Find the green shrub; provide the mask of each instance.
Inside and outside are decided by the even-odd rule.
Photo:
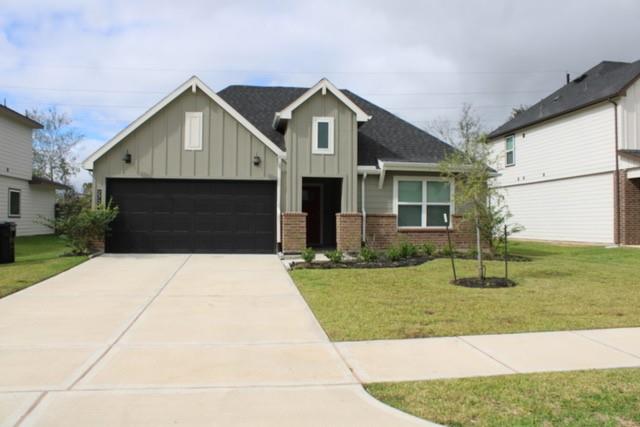
[[[390,261],[397,261],[401,259],[402,255],[399,248],[394,246],[389,248],[386,252],[386,258]]]
[[[467,257],[474,259],[477,258],[478,254],[478,252],[476,248],[469,248],[466,253]]]
[[[330,251],[325,253],[325,255],[331,262],[338,263],[342,262],[343,258],[343,254],[342,252],[338,250],[333,250],[335,251]]]
[[[431,243],[428,242],[423,244],[419,246],[419,252],[424,256],[431,256],[435,253],[436,249],[435,245]]]
[[[377,260],[378,256],[377,252],[369,247],[365,246],[363,246],[360,251],[359,256],[360,259],[365,262],[373,262]]]
[[[456,251],[454,246],[452,245],[448,245],[447,243],[440,251],[440,255],[442,256],[446,256],[448,257],[452,255],[455,255]]]
[[[313,248],[308,247],[301,252],[302,259],[307,263],[312,263],[316,256],[316,253]]]
[[[416,246],[409,242],[405,241],[399,244],[398,248],[400,252],[400,256],[403,258],[411,258],[416,256],[417,254],[417,250]]]
[[[73,254],[88,254],[94,251],[94,243],[103,240],[105,235],[109,228],[109,224],[118,216],[118,209],[109,203],[106,205],[101,205],[94,209],[88,207],[84,207],[76,211],[72,209],[68,210],[54,219],[40,218],[41,223],[53,229],[66,243],[70,247]]]

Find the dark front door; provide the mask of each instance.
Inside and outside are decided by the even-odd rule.
[[[112,224],[106,240],[106,250],[110,252],[133,253],[274,253],[276,249],[276,186],[275,182],[251,181],[135,179],[109,179],[107,183],[107,196],[120,210],[118,217]]]
[[[322,226],[323,220],[322,197],[322,185],[303,185],[302,211],[307,213],[307,233],[306,237],[308,246],[317,246],[322,245]]]

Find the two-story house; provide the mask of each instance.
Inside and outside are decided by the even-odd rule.
[[[526,227],[519,237],[530,239],[636,245],[640,244],[640,61],[630,63],[605,61],[592,68],[493,131],[489,136],[500,176],[494,184],[503,189],[514,222]]]
[[[32,133],[34,129],[38,129],[42,127],[39,123],[3,105],[0,105],[0,222],[16,222],[16,232],[18,236],[48,234],[52,234],[52,230],[41,223],[40,218],[53,218],[55,206],[55,189],[66,187],[43,178],[32,175],[33,165]]]
[[[429,134],[347,90],[340,90],[325,78],[310,88],[242,86],[230,86],[216,93],[196,77],[192,77],[100,148],[83,163],[93,173],[94,204],[112,201],[121,211],[106,238],[106,251],[114,252],[297,252],[308,246],[355,251],[364,243],[377,248],[387,247],[400,240],[445,243],[447,226],[457,246],[463,247],[473,240],[462,226],[453,201],[454,185],[438,175],[438,164],[453,148]]]

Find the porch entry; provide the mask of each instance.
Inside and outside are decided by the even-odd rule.
[[[340,212],[341,202],[341,178],[303,178],[302,193],[302,211],[307,213],[307,221],[306,232],[307,246],[318,248],[334,248],[336,245],[336,214]]]

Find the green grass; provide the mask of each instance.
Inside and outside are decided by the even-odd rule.
[[[332,340],[360,340],[535,331],[640,326],[640,250],[628,248],[575,247],[536,243],[515,242],[512,246],[513,253],[532,257],[532,262],[510,262],[510,277],[519,282],[517,287],[497,289],[472,289],[450,285],[451,269],[449,259],[438,259],[416,267],[380,269],[293,270],[291,274],[308,303]],[[458,276],[473,276],[476,270],[474,260],[457,260]],[[504,266],[500,261],[487,262],[488,275],[502,275]]]
[[[365,387],[373,396],[394,407],[431,421],[451,426],[619,426],[627,427],[640,426],[640,369],[614,369],[610,370],[515,375],[509,376],[398,383],[371,384]]]
[[[25,288],[77,265],[88,258],[83,256],[63,256],[68,250],[61,239],[54,235],[18,237],[16,243],[16,262],[11,264],[0,264],[0,298]]]

